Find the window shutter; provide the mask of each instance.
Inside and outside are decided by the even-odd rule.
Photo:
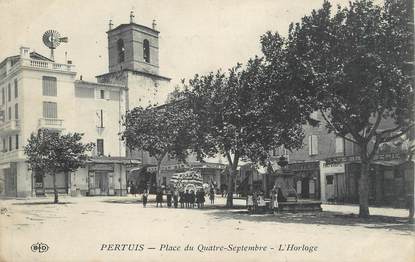
[[[343,153],[344,151],[344,143],[343,138],[339,137],[336,137],[336,150],[335,148],[336,153]]]
[[[311,134],[308,138],[308,145],[309,151],[309,155],[312,155],[312,136]]]
[[[318,153],[318,139],[317,135],[312,135],[312,150],[313,155],[317,155]]]
[[[104,92],[105,96],[105,99],[108,100],[110,99],[110,91],[109,90],[105,90]]]
[[[96,110],[96,119],[95,117],[96,121],[96,127],[101,127],[101,110]]]

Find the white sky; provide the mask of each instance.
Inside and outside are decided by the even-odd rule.
[[[135,11],[135,22],[151,27],[152,20],[157,19],[157,28],[160,32],[160,70],[161,74],[172,78],[173,84],[179,82],[181,78],[190,78],[196,73],[204,73],[221,68],[228,68],[239,62],[245,63],[248,58],[261,53],[260,48],[259,37],[269,30],[286,35],[290,21],[299,21],[303,15],[310,13],[312,9],[320,7],[324,0],[165,0],[58,0],[0,0],[0,61],[9,56],[18,54],[20,45],[27,46],[48,57],[50,50],[43,45],[41,38],[45,30],[54,29],[69,37],[69,43],[60,45],[55,52],[56,62],[63,62],[65,51],[76,66],[78,77],[82,74],[85,80],[95,80],[94,76],[108,72],[107,40],[108,20],[112,19],[115,26],[124,23],[128,23],[130,10]],[[348,0],[336,0],[332,3],[348,4]]]

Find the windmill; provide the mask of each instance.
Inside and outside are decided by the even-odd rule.
[[[43,38],[43,43],[51,50],[50,59],[53,60],[54,60],[54,49],[56,49],[60,44],[61,43],[67,43],[68,41],[68,37],[61,37],[58,31],[54,30],[47,30],[43,35],[42,40]]]

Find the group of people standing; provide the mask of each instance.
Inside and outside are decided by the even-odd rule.
[[[203,189],[197,189],[196,192],[192,190],[179,191],[178,189],[167,189],[169,190],[158,189],[156,193],[156,207],[162,207],[165,200],[167,207],[171,207],[178,208],[180,203],[180,208],[194,208],[196,203],[197,208],[203,208],[204,206],[206,194]],[[213,188],[209,192],[210,203],[214,205],[214,200],[215,196]],[[148,201],[148,192],[145,190],[142,201],[145,208]]]

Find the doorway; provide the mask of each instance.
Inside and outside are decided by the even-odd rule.
[[[98,195],[108,195],[109,193],[108,172],[95,172],[95,178],[94,178],[96,193]]]

